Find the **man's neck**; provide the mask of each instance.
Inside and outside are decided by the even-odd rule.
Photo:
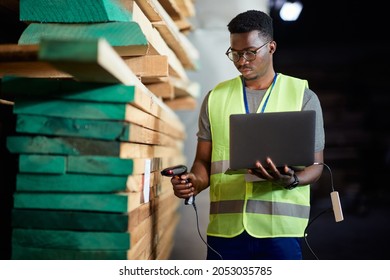
[[[272,83],[275,76],[275,72],[273,71],[264,76],[257,79],[251,80],[244,80],[245,84],[245,85],[247,88],[256,90],[267,89]]]

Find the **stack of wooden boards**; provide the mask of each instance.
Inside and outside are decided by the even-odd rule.
[[[17,175],[12,222],[12,259],[168,259],[173,245],[173,235],[180,215],[176,211],[180,201],[173,194],[169,178],[161,176],[160,171],[165,167],[185,163],[182,147],[186,129],[165,99],[158,95],[159,89],[176,81],[183,83],[189,82],[184,69],[191,67],[192,58],[178,59],[179,50],[172,51],[160,34],[168,30],[167,25],[159,30],[150,23],[138,7],[137,2],[154,7],[159,6],[157,1],[74,0],[64,1],[25,0],[20,2],[20,20],[32,22],[21,36],[18,48],[11,50],[18,57],[29,57],[21,60],[0,63],[9,67],[2,67],[1,93],[7,100],[12,99],[17,120],[16,134],[7,137],[7,148],[13,153],[19,154],[19,171]],[[146,69],[167,69],[164,73],[157,74],[150,71],[140,74],[146,65]],[[139,66],[137,75],[132,69]]]
[[[174,110],[190,110],[196,107],[196,99],[199,95],[199,86],[197,82],[189,80],[185,70],[197,70],[199,54],[183,32],[188,32],[190,26],[186,18],[194,15],[191,0],[85,0],[56,1],[40,0],[22,0],[20,4],[20,20],[29,23],[20,38],[18,45],[0,45],[0,76],[13,74],[31,77],[44,77],[61,78],[70,77],[69,73],[53,67],[45,61],[37,59],[39,45],[42,38],[55,38],[85,40],[104,37],[147,88]]]

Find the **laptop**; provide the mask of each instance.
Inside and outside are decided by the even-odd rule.
[[[313,110],[306,111],[296,111],[242,114],[234,114],[230,115],[230,157],[229,167],[224,174],[246,174],[248,169],[255,168],[255,161],[260,161],[263,166],[267,166],[266,159],[269,156],[278,168],[282,168],[286,165],[296,170],[301,170],[314,163],[314,152],[316,112]]]

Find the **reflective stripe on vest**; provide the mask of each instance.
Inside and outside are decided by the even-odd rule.
[[[248,200],[247,203],[245,212],[250,213],[264,214],[275,215],[288,216],[307,219],[310,213],[310,206],[291,204],[280,202],[264,201],[252,200]],[[224,200],[226,201],[211,202],[210,207],[210,214],[242,213],[243,211],[245,200]]]
[[[216,86],[209,95],[208,108],[212,137],[212,151],[210,185],[210,220],[207,231],[208,235],[227,237],[235,236],[245,230],[254,237],[281,237],[285,236],[296,237],[301,237],[307,224],[310,210],[310,191],[309,186],[302,186],[290,191],[286,190],[281,186],[275,185],[268,181],[258,182],[245,182],[244,175],[228,175],[224,174],[229,165],[229,115],[236,113],[245,113],[245,106],[243,100],[242,82],[239,76],[231,80],[223,82]],[[264,112],[291,111],[301,111],[304,90],[307,86],[307,81],[279,74],[266,108]],[[259,107],[260,109],[269,92],[267,91]]]

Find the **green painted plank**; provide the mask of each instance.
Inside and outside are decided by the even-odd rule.
[[[36,22],[61,22],[66,23],[89,22],[87,23],[96,22],[121,21],[132,21],[132,14],[124,8],[117,0],[70,0],[64,1],[42,0],[20,0],[19,17],[21,21]]]
[[[28,115],[18,114],[17,116],[16,131],[22,133],[28,133],[44,135],[63,136],[70,136],[95,139],[129,141],[130,130],[131,124],[126,122],[116,121],[93,120],[81,119],[75,119],[55,117],[51,117],[32,115]]]
[[[68,156],[67,165],[67,172],[72,173],[83,173],[100,174],[123,175],[144,174],[145,168],[145,164],[149,164],[150,172],[158,171],[162,169],[162,158],[157,158],[143,159],[145,158],[126,159],[117,157],[97,156]]]
[[[128,103],[135,102],[135,95],[136,87],[131,85],[81,82],[70,79],[31,78],[27,77],[4,76],[1,81],[2,94],[8,94],[14,96],[32,97],[45,96],[49,98],[104,102],[111,102]]]
[[[19,171],[22,172],[42,173],[57,174],[64,174],[66,171],[66,157],[62,156],[44,155],[19,155]]]
[[[59,60],[63,61],[84,62],[84,63],[91,62],[96,63],[99,59],[100,52],[99,49],[99,38],[85,39],[54,38],[50,37],[48,38],[42,37],[40,41],[40,48],[38,54],[38,59],[40,60],[54,62]],[[64,50],[67,49],[68,51]]]
[[[92,140],[81,138],[59,137],[53,138],[42,136],[8,136],[6,140],[8,149],[11,153],[32,154],[49,154],[72,155],[93,155],[116,156],[120,156],[120,142],[97,140]]]
[[[14,260],[127,260],[127,251],[121,250],[70,250],[58,249],[36,248],[20,246],[13,244],[12,248],[12,252],[11,259]]]
[[[70,39],[83,40],[83,44],[87,40],[95,40],[101,38],[105,38],[111,46],[115,47],[138,46],[148,48],[148,42],[139,25],[137,22],[132,21],[130,22],[115,22],[91,24],[67,24],[45,23],[32,23],[28,25],[19,38],[18,44],[23,45],[39,44],[42,38],[59,39]],[[90,52],[89,56],[96,56],[96,52],[92,51],[97,48],[91,44],[88,52]],[[50,55],[50,50],[47,54]]]
[[[55,174],[75,173],[94,174],[103,174],[113,176],[127,176],[137,174],[143,174],[145,169],[146,159],[136,159],[102,156],[66,156],[68,157],[49,155],[27,154],[21,154],[19,157],[19,172],[24,173]],[[149,163],[151,173],[152,172],[161,170],[162,158],[150,158]]]
[[[34,99],[16,98],[13,110],[14,114],[22,114],[43,115],[57,117],[62,117],[80,119],[112,120],[125,120],[127,104],[123,103],[109,103],[89,102],[69,100],[43,99]]]
[[[119,47],[115,50],[106,39],[102,37],[94,39],[76,39],[64,38],[42,37],[39,45],[38,60],[48,62],[56,68],[66,73],[68,73],[76,79],[81,81],[111,83],[122,83],[128,85],[133,85],[137,84],[145,90],[146,88],[139,80],[120,56],[133,55],[140,55],[134,50],[135,46],[125,46]]]
[[[103,212],[113,212],[120,213],[129,212],[139,206],[140,195],[137,193],[129,193],[125,195],[121,194],[88,194],[54,193],[14,193],[14,208],[19,209],[41,209],[64,210],[96,211]],[[135,205],[128,205],[133,198]],[[138,197],[138,206],[136,200]]]
[[[100,193],[123,192],[127,191],[127,176],[96,175],[82,174],[40,174],[18,173],[16,177],[16,191],[41,192],[54,192],[87,193],[89,192],[94,193],[98,192]]]
[[[72,231],[52,230],[30,229],[13,229],[12,234],[12,244],[31,247],[59,249],[94,250],[125,250],[130,249],[130,233],[104,232],[92,232]]]
[[[93,231],[116,232],[124,232],[128,231],[129,223],[131,216],[126,213],[107,213],[95,212],[73,211],[38,210],[26,209],[12,209],[12,228],[28,228],[43,229],[66,230]]]
[[[129,175],[133,174],[134,167],[134,163],[133,159],[124,159],[116,157],[90,156],[69,156],[68,161],[67,172],[72,173],[83,173],[100,174],[123,175]]]

